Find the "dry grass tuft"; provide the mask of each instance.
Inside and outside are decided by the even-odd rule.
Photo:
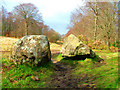
[[[0,47],[0,51],[10,51],[11,50],[11,46],[20,39],[12,37],[6,37],[0,36],[0,43],[1,41]],[[60,50],[61,49],[61,45],[59,45],[55,43],[50,43],[50,49],[53,50]]]

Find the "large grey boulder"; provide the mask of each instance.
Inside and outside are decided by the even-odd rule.
[[[80,41],[77,37],[72,34],[69,35],[69,36],[65,38],[62,46],[61,53],[62,51],[62,56],[65,57],[73,57],[78,56],[82,55],[80,56],[84,55],[88,55],[93,58],[94,56],[95,58],[95,54],[87,45],[83,44],[84,43]]]
[[[31,66],[31,65],[38,66],[46,63],[50,61],[51,60],[51,56],[50,47],[47,37],[43,35],[30,35],[22,37],[22,38],[17,42],[15,44],[12,48],[11,60],[16,64],[18,65],[21,64],[25,64],[25,63]]]

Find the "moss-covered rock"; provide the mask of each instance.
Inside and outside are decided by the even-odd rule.
[[[46,63],[51,60],[51,56],[50,47],[47,37],[43,35],[27,35],[29,36],[25,36],[18,40],[19,41],[15,43],[12,48],[11,60],[16,64],[22,64],[26,63],[32,66],[33,65],[38,66],[42,64]]]
[[[95,54],[87,45],[83,44],[84,43],[80,41],[77,37],[72,34],[70,35],[64,39],[64,44],[63,42],[61,53],[62,51],[62,56],[67,57],[72,57],[86,55],[92,57],[92,58],[95,57]]]

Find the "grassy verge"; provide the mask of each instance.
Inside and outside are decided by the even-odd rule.
[[[89,58],[87,58],[84,60],[67,60],[63,59],[61,53],[57,58],[61,59],[60,63],[61,62],[62,62],[76,66],[75,70],[74,68],[74,72],[73,74],[75,78],[79,78],[80,80],[81,81],[76,83],[78,83],[78,87],[82,88],[80,87],[84,85],[89,85],[90,87],[90,84],[92,88],[93,84],[95,88],[118,88],[118,81],[119,83],[118,74],[118,52],[114,53],[109,51],[103,51],[97,50],[96,52],[97,56],[101,57],[100,58],[104,60],[104,62],[99,62],[95,62],[95,60],[97,61],[97,58],[93,59]]]
[[[32,67],[25,65],[14,66],[13,63],[10,62],[9,59],[5,58],[2,58],[2,71],[3,69],[2,75],[3,73],[2,78],[2,88],[42,88],[47,87],[47,84],[46,83],[50,80],[51,80],[50,76],[54,74],[53,71],[54,66],[52,62],[50,62],[43,66],[39,67]]]
[[[17,67],[12,64],[14,63],[11,63],[9,59],[10,57],[10,52],[4,52],[6,53],[2,53],[2,65],[3,63],[2,70],[2,88],[38,88],[47,87],[47,84],[46,84],[51,78],[50,76],[54,74],[53,72],[54,66],[52,62],[49,63],[45,65],[40,67],[36,67],[32,68],[26,65],[21,65],[17,66]],[[11,46],[20,39],[16,38],[8,37],[1,37],[1,40],[0,41],[2,42],[1,47],[3,48],[0,48],[1,51],[9,51],[11,50]],[[54,43],[50,43],[51,50],[52,49],[59,49],[62,47],[59,45]],[[36,78],[39,80],[34,80]]]
[[[115,53],[108,51],[104,51],[96,50],[97,57],[95,59],[87,58],[84,60],[74,60],[66,59],[62,58],[62,54],[60,54],[56,57],[53,58],[65,64],[68,64],[72,66],[75,66],[74,71],[73,73],[72,73],[75,79],[80,79],[79,82],[77,82],[78,87],[80,88],[85,85],[88,85],[92,87],[94,86],[96,88],[118,88],[118,84],[120,79],[118,76],[118,54],[120,53],[116,52]],[[42,88],[46,87],[50,88],[47,86],[47,82],[48,82],[52,79],[50,75],[54,75],[54,70],[53,70],[55,67],[53,63],[51,62],[43,66],[39,67],[32,67],[25,65],[21,65],[17,66],[13,65],[13,63],[9,61],[9,55],[5,55],[5,53],[2,59],[2,88]],[[103,62],[96,62],[98,58],[99,57],[105,61]]]

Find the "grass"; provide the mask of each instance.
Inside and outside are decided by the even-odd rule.
[[[0,48],[1,46],[0,51],[11,51],[11,48],[13,44],[19,40],[18,38],[10,37],[5,37],[1,36],[0,38],[0,42],[1,40]],[[60,50],[61,49],[61,45],[55,43],[51,43],[50,41],[50,49],[53,50]]]
[[[61,45],[60,44],[52,43],[50,41],[50,49],[53,50],[61,50]]]
[[[19,40],[18,38],[8,37],[0,37],[1,44],[0,45],[1,49],[0,47],[0,51],[10,51],[11,49],[12,44],[13,44]]]
[[[102,51],[98,50],[100,51],[97,50],[96,55],[97,53],[97,57],[95,59],[87,58],[84,60],[66,60],[61,57],[62,56],[61,54],[56,58],[60,58],[62,60],[59,62],[62,62],[76,66],[75,70],[74,68],[74,72],[73,74],[75,78],[77,78],[81,79],[81,80],[78,85],[78,87],[82,87],[80,86],[84,84],[88,84],[91,85],[89,84],[95,85],[95,88],[118,88],[118,83],[120,79],[118,76],[118,52],[114,53],[106,50]],[[95,62],[98,61],[97,58],[101,58],[105,61],[103,62]]]
[[[58,54],[60,55],[54,57],[54,59],[55,59],[66,64],[71,64],[69,65],[75,66],[74,72],[72,73],[76,79],[77,78],[81,79],[80,83],[79,81],[78,83],[78,87],[82,88],[81,87],[82,84],[86,85],[87,84],[92,85],[90,84],[95,85],[95,88],[118,88],[118,84],[120,80],[120,77],[118,77],[118,52],[114,52],[116,53],[106,50],[92,50],[96,52],[97,56],[95,59],[87,58],[84,60],[73,60],[67,59],[65,60],[62,56],[62,54]],[[24,65],[14,66],[12,62],[10,62],[9,58],[9,54],[5,53],[2,57],[2,78],[2,88],[41,88],[48,87],[47,84],[51,79],[51,75],[54,75],[54,66],[52,62],[50,62],[47,64],[43,66],[39,67],[30,67],[26,65]],[[2,49],[3,51],[7,50],[8,52],[10,49],[10,45],[9,47],[8,42],[11,46],[15,41],[16,43],[17,39],[13,40],[15,38],[4,38],[0,40],[2,40]],[[60,46],[53,44],[51,44],[51,49],[60,49]],[[99,62],[95,62],[99,59],[101,59],[101,58],[105,61],[100,63]],[[37,76],[38,80],[34,80]],[[1,47],[0,49],[1,51]]]
[[[50,79],[51,81],[51,77],[50,76],[54,74],[53,71],[54,66],[52,62],[50,62],[45,65],[38,67],[31,67],[27,65],[24,65],[14,66],[12,62],[8,61],[10,60],[8,59],[3,58],[2,60],[3,68],[2,83],[2,88],[42,88],[47,87],[47,84],[46,84]],[[38,79],[35,78],[37,77]]]
[[[50,76],[54,74],[53,70],[54,68],[54,66],[52,62],[50,62],[47,64],[43,66],[39,67],[34,67],[32,68],[26,65],[20,65],[16,67],[16,65],[15,67],[11,61],[10,63],[10,52],[4,52],[6,53],[2,53],[2,65],[3,63],[2,70],[2,88],[40,88],[47,87],[47,84],[46,84],[51,78]],[[1,38],[0,41],[2,42],[1,45],[0,51],[9,51],[11,50],[11,46],[20,39],[16,38],[8,37],[0,37]],[[62,47],[59,45],[54,43],[50,43],[50,49],[59,49]],[[37,81],[34,80],[35,76],[36,77],[40,79]]]
[[[83,62],[83,63],[82,67],[79,67],[81,64],[78,65],[78,67],[76,67],[75,72],[74,74],[76,75],[80,75],[84,74],[88,76],[88,79],[94,79],[89,81],[91,82],[88,83],[94,83],[96,86],[96,88],[118,88],[117,84],[118,82],[118,68],[116,64],[117,64],[117,62],[118,58],[116,57],[117,58],[112,58],[107,61],[106,62],[105,66],[104,64],[100,66],[98,65],[93,64],[93,63],[88,60],[87,62]]]
[[[118,76],[118,52],[115,53],[106,51],[96,51],[97,56],[95,59],[87,58],[84,60],[76,60],[64,59],[62,56],[62,54],[60,54],[56,57],[54,58],[61,62],[65,64],[69,64],[70,65],[75,66],[73,74],[74,78],[80,79],[80,82],[76,82],[78,83],[78,87],[81,88],[81,85],[95,85],[95,88],[118,88],[118,84],[120,79]],[[51,62],[48,63],[48,64],[38,67],[32,67],[25,65],[14,66],[12,62],[10,62],[9,57],[8,59],[7,55],[4,55],[2,59],[2,63],[3,67],[2,66],[3,71],[2,80],[2,88],[45,88],[49,86],[47,86],[47,82],[48,82],[52,79],[51,76],[55,74],[53,69],[55,68],[54,64]],[[96,62],[98,57],[104,59],[104,62]],[[34,80],[35,78],[36,76],[38,79],[39,80]]]

